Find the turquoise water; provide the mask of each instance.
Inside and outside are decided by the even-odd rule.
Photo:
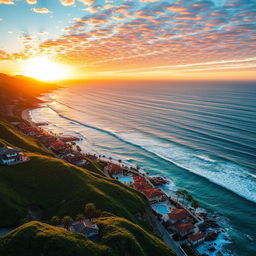
[[[170,213],[170,211],[166,205],[158,204],[157,205],[153,205],[153,209],[157,212],[161,214],[166,214]]]
[[[226,246],[226,254],[231,250],[234,255],[248,256],[254,255],[256,251],[255,243],[248,240],[246,234],[256,239],[256,144],[256,86],[249,83],[162,83],[158,82],[144,83],[120,83],[118,84],[80,84],[60,89],[47,96],[48,102],[44,107],[32,111],[32,116],[36,122],[46,121],[52,123],[47,127],[57,132],[79,136],[84,140],[79,144],[84,150],[106,155],[118,159],[122,159],[128,163],[142,166],[143,170],[155,175],[160,174],[174,182],[176,187],[186,189],[197,199],[202,207],[218,214],[223,226],[230,236],[232,243]],[[173,185],[165,189],[173,189]]]
[[[118,177],[118,180],[123,183],[128,184],[133,182],[133,178],[131,177],[127,177],[129,176],[125,177]]]

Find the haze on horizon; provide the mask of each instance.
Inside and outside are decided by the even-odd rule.
[[[172,0],[168,1],[154,0],[56,0],[52,1],[42,0],[0,0],[0,72],[11,74],[30,74],[31,68],[26,63],[31,62],[36,64],[35,60],[44,59],[32,73],[38,73],[38,77],[44,80],[44,74],[52,71],[54,66],[59,76],[52,76],[48,78],[67,78],[74,79],[99,78],[172,79],[256,80],[256,1],[252,0]]]

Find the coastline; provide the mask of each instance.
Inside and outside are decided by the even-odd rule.
[[[34,123],[33,122],[30,113],[31,109],[25,109],[22,111],[21,118],[25,121],[29,123],[29,124],[35,128],[39,128],[43,130],[38,124]],[[226,244],[228,239],[229,242],[227,243],[231,243],[230,242],[226,233],[224,231],[223,235],[224,234],[225,239],[222,239],[226,241],[224,243],[220,243],[220,245],[215,244],[213,243],[209,243],[209,245],[213,245],[217,246],[218,249],[222,249],[222,246]],[[200,250],[202,254],[204,254],[208,252],[207,249],[207,245],[204,250],[203,248]],[[140,175],[148,177],[147,176],[147,175],[143,170],[139,170]],[[104,173],[106,177],[110,177],[112,176],[108,175],[108,172],[104,172]],[[114,162],[113,163],[115,162],[112,158],[111,160],[110,163]],[[127,163],[128,165],[133,166],[133,164]],[[178,255],[185,255],[187,254],[182,254],[182,251],[181,254],[179,253]],[[208,254],[211,255],[215,255],[215,253],[211,253],[213,254]],[[50,151],[46,146],[46,149]],[[123,163],[125,163],[126,165],[125,159]],[[231,255],[229,254],[223,254],[226,255]],[[116,161],[117,165],[118,163],[118,161]],[[157,175],[161,177],[163,176],[159,175]],[[184,205],[183,207],[186,209],[186,208]],[[175,194],[175,191],[172,192]],[[57,155],[54,156],[58,157]]]
[[[29,112],[30,112],[31,109],[24,109],[24,111],[23,109],[21,113],[21,117],[24,121],[28,121],[26,122],[30,123],[31,126],[35,127],[37,126],[33,123],[32,118]]]

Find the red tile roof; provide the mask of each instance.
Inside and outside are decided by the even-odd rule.
[[[204,234],[201,232],[197,232],[199,233],[192,234],[188,236],[189,239],[194,242],[202,239],[203,237],[204,239]]]
[[[112,163],[110,164],[109,164],[107,168],[109,172],[113,172],[114,170],[114,172],[118,171],[122,172],[120,171],[123,171],[123,167],[119,165]]]
[[[181,233],[187,233],[193,230],[195,227],[192,223],[188,222],[189,223],[178,223],[174,225],[177,230]]]
[[[67,145],[63,142],[53,142],[52,144],[51,142],[51,147],[55,149],[61,149],[65,147]]]
[[[145,177],[136,176],[132,178],[134,179],[134,182],[146,182],[146,181]]]
[[[183,209],[173,209],[168,215],[171,220],[177,221],[182,220],[188,217],[189,215],[187,211]]]
[[[147,189],[142,191],[145,195],[147,198],[153,198],[163,196],[165,195],[162,190],[161,190],[157,188],[150,188],[152,189]]]
[[[138,183],[134,183],[133,187],[138,190],[142,190],[151,189],[152,188],[149,184],[141,182],[136,182]]]

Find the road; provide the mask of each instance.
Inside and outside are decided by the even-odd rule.
[[[171,248],[177,255],[178,256],[187,256],[176,243],[172,238],[168,232],[163,226],[157,219],[156,216],[152,215],[152,218],[151,218],[155,225],[158,229],[161,235],[163,240],[164,240],[166,244],[168,244]]]

